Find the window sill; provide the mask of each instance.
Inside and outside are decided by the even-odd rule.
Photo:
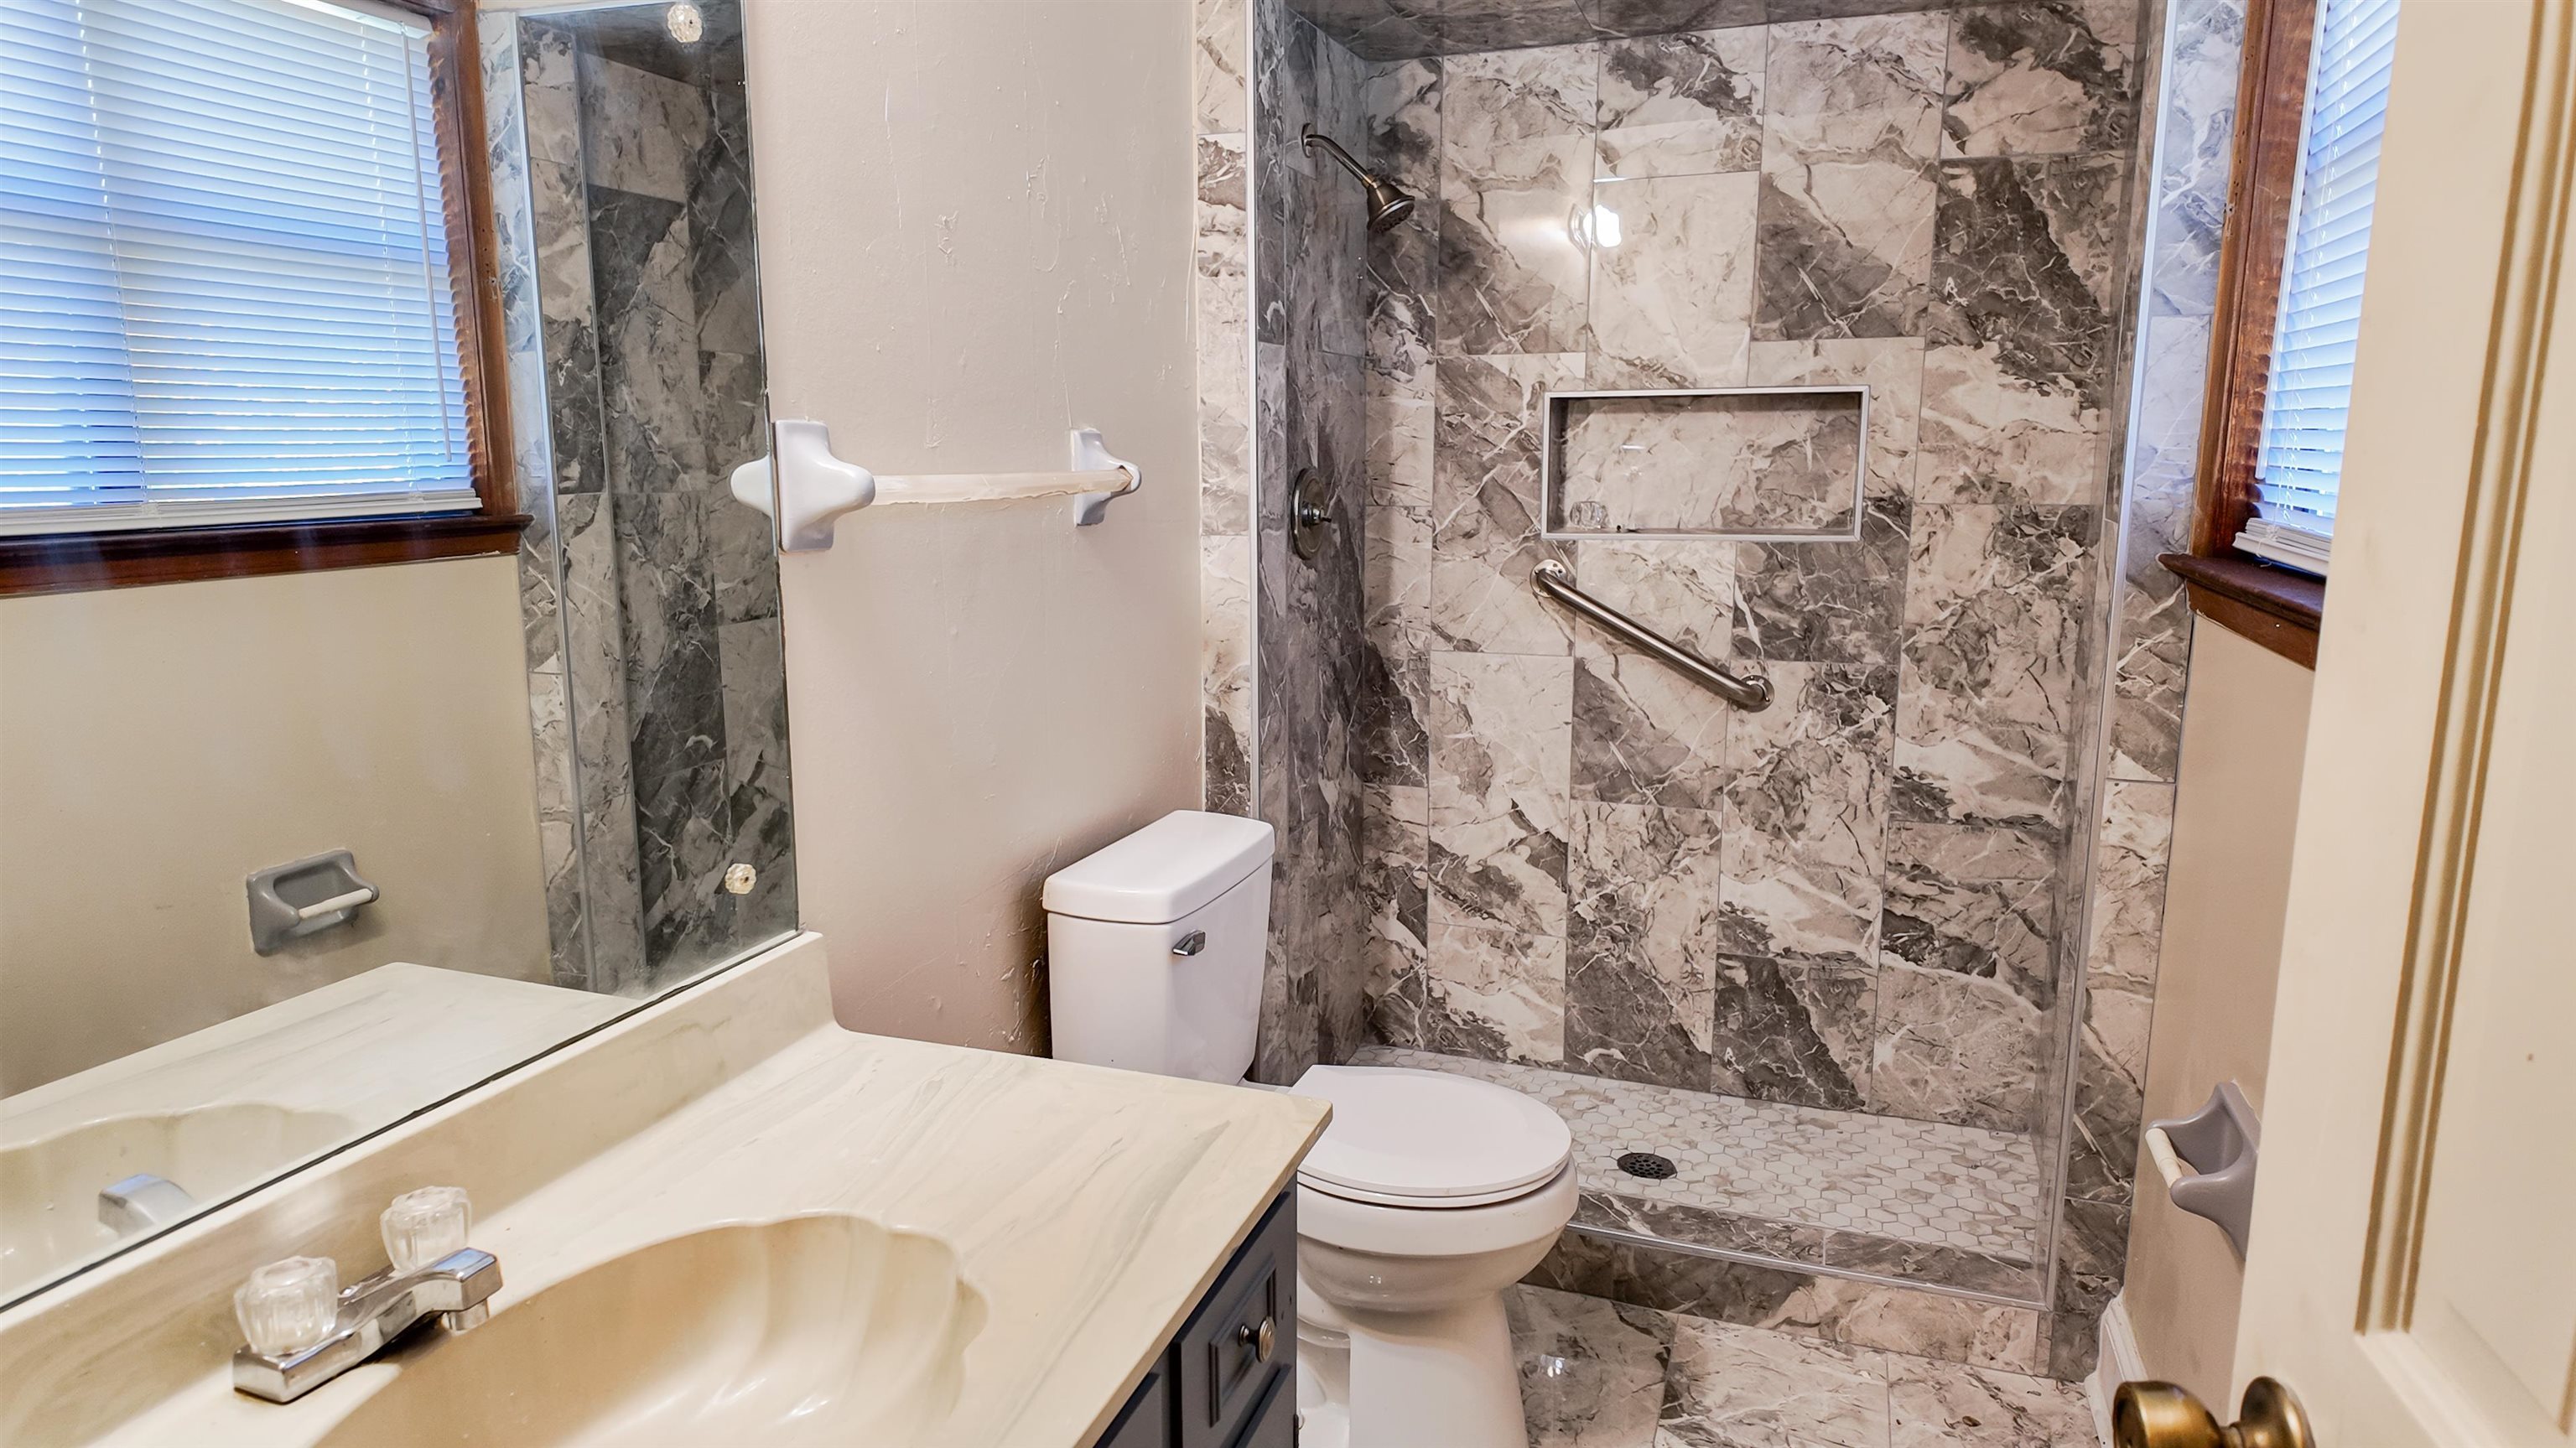
[[[0,597],[72,592],[515,553],[527,514],[468,513],[435,516],[0,538]]]
[[[2195,612],[2313,671],[2321,622],[2324,581],[2238,557],[2208,557],[2166,553],[2159,562],[2186,582]]]

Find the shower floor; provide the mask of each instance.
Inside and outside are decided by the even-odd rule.
[[[2037,1297],[2048,1196],[2038,1155],[2026,1135],[1781,1104],[1375,1045],[1355,1054],[1353,1064],[1413,1067],[1468,1075],[1523,1091],[1554,1108],[1572,1129],[1581,1202],[1574,1229],[1675,1248],[2023,1300]],[[1635,1151],[1665,1156],[1678,1170],[1667,1179],[1640,1178],[1620,1169],[1617,1159]]]

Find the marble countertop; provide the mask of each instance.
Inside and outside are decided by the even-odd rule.
[[[406,1368],[372,1363],[283,1408],[229,1390],[230,1290],[253,1265],[293,1252],[331,1252],[347,1277],[379,1264],[373,1210],[395,1192],[429,1182],[464,1184],[478,1203],[474,1242],[499,1256],[506,1280],[495,1309],[632,1248],[709,1226],[839,1210],[948,1241],[989,1313],[965,1351],[959,1403],[931,1440],[941,1444],[1078,1448],[1098,1435],[1324,1128],[1328,1108],[1306,1098],[846,1032],[831,1022],[823,942],[807,935],[0,1317],[0,1440],[36,1442],[274,1444],[314,1442]]]

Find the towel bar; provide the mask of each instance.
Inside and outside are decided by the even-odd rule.
[[[832,455],[828,426],[810,419],[783,419],[772,423],[772,452],[733,469],[729,488],[736,499],[772,518],[774,540],[781,553],[829,549],[839,517],[870,505],[956,503],[1073,495],[1076,527],[1101,522],[1109,501],[1141,487],[1141,469],[1108,453],[1097,429],[1072,429],[1067,471],[902,476],[877,474]]]

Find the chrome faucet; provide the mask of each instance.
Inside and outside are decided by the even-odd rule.
[[[248,1342],[233,1354],[233,1383],[238,1391],[276,1403],[289,1402],[372,1358],[428,1318],[437,1317],[445,1332],[466,1332],[489,1319],[489,1299],[503,1284],[497,1257],[464,1244],[469,1210],[462,1190],[438,1186],[399,1197],[383,1216],[384,1241],[393,1264],[342,1290],[337,1287],[337,1265],[326,1258],[290,1258],[259,1269],[235,1299]]]

